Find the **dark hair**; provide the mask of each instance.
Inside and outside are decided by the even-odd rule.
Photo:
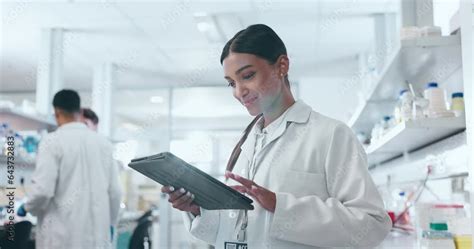
[[[254,24],[240,31],[232,38],[227,42],[223,49],[220,60],[222,65],[224,59],[228,56],[230,52],[253,54],[266,60],[271,64],[275,63],[279,56],[287,54],[286,48],[283,42],[277,34],[269,27],[263,24]]]
[[[95,112],[92,109],[88,108],[82,108],[82,115],[85,119],[89,119],[90,120],[96,125],[99,123],[99,119]]]
[[[80,112],[80,98],[77,92],[73,90],[65,89],[56,93],[53,99],[53,106],[66,112],[67,113],[71,114]]]
[[[282,55],[287,55],[287,50],[282,40],[275,32],[275,31],[268,26],[263,24],[254,24],[236,33],[225,45],[221,54],[220,61],[222,65],[224,60],[231,52],[252,54],[266,60],[271,64],[276,63],[278,58]],[[289,84],[288,79],[286,75],[286,83]]]

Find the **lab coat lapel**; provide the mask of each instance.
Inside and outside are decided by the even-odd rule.
[[[279,126],[271,135],[268,139],[267,143],[262,147],[262,152],[264,151],[267,146],[277,139],[283,135],[286,130],[286,129],[289,124],[289,122],[285,121],[283,121],[283,123],[279,125]]]
[[[265,148],[284,134],[287,128],[292,122],[299,123],[306,123],[308,120],[312,109],[302,101],[301,100],[294,103],[294,106],[290,107],[291,108],[287,114],[286,118],[283,121],[275,131],[269,138],[267,142],[262,149],[262,153],[265,149]]]
[[[250,163],[253,159],[253,157],[255,150],[255,144],[256,140],[255,133],[255,126],[254,126],[248,136],[245,142],[242,144],[241,149],[242,150],[241,154],[243,154],[247,159]]]
[[[309,106],[304,103],[304,102],[300,100],[296,102],[293,106],[289,108],[293,108],[288,112],[286,119],[269,138],[268,142],[266,144],[262,149],[261,152],[264,152],[265,148],[274,141],[283,135],[287,128],[290,122],[301,123],[306,123],[308,120],[312,110]],[[254,126],[247,139],[241,147],[243,153],[250,163],[253,159],[255,148],[255,140],[256,142],[255,131],[256,127]]]

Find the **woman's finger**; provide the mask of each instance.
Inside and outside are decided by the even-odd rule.
[[[251,188],[251,186],[256,185],[253,181],[250,180],[236,174],[230,172],[226,172],[226,176],[227,176],[232,179],[240,183],[246,187],[249,188]]]
[[[173,202],[173,207],[176,208],[177,208],[181,206],[189,200],[191,199],[191,194],[192,193],[188,192],[184,194],[180,197],[174,201]]]
[[[259,187],[255,186],[253,186],[249,189],[249,193],[252,195],[257,196],[261,196],[263,193],[263,189]]]
[[[247,192],[247,188],[244,186],[238,185],[234,185],[236,186],[229,186],[232,188],[237,191],[242,193],[246,193]]]
[[[170,193],[174,191],[175,191],[174,187],[170,186],[164,186],[161,188],[161,192],[164,193]]]
[[[230,177],[232,174],[232,172],[228,171],[225,172],[225,177],[226,179],[230,178]]]
[[[185,210],[188,211],[192,208],[191,205],[194,199],[192,194],[187,195],[184,198],[184,196],[178,200],[181,202],[179,203],[176,202],[175,207],[176,208],[181,210]]]
[[[176,190],[173,192],[169,194],[169,202],[173,202],[177,199],[184,195],[186,192],[187,191],[183,188],[179,188],[181,189]]]

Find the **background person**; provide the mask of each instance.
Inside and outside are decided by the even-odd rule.
[[[60,90],[54,97],[53,103],[56,121],[59,126],[57,130],[45,136],[40,143],[35,170],[27,194],[27,201],[20,212],[29,212],[39,218],[36,231],[36,246],[40,249],[96,249],[111,248],[111,241],[110,226],[116,225],[120,206],[121,194],[117,168],[112,157],[113,150],[112,146],[107,140],[91,130],[81,122],[80,101],[79,95],[74,90]]]

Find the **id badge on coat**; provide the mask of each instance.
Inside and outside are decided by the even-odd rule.
[[[231,242],[224,242],[224,248],[227,249],[248,249],[247,243]]]

